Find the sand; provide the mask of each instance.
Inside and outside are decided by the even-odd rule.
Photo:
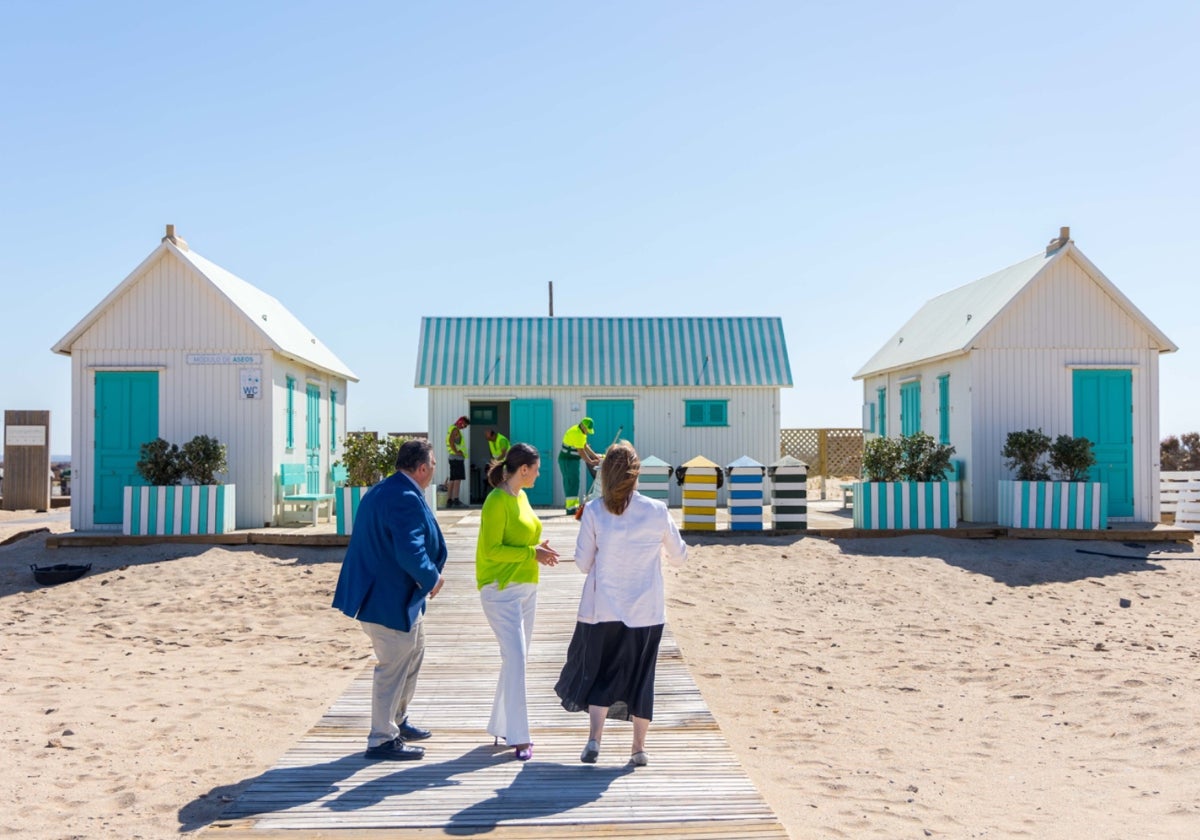
[[[1200,559],[1191,545],[1138,547],[1101,542],[956,540],[927,537],[875,540],[689,538],[694,545],[688,569],[667,571],[669,619],[693,674],[741,761],[793,837],[1188,837],[1200,828],[1200,620]],[[43,534],[0,546],[0,734],[6,759],[0,763],[0,836],[162,838],[208,825],[244,787],[301,738],[371,658],[365,635],[328,605],[342,556],[339,549],[171,546],[47,551]],[[38,588],[27,566],[91,561],[92,573],[66,587]],[[0,511],[0,540],[29,526],[22,516]],[[1126,555],[1123,559],[1079,553],[1079,549]]]

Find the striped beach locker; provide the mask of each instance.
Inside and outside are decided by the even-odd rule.
[[[235,529],[235,484],[217,485],[124,486],[122,530],[125,535],[183,535],[232,533]]]
[[[669,485],[672,470],[671,466],[661,459],[654,455],[642,460],[637,486],[637,491],[645,496],[668,503]]]
[[[697,456],[683,465],[686,470],[683,482],[683,529],[716,531],[716,515],[719,466],[703,456]]]
[[[727,494],[731,530],[761,531],[763,527],[764,476],[766,470],[763,464],[747,456],[743,456],[725,467],[729,483]]]
[[[807,463],[786,455],[770,466],[770,473],[772,477],[772,526],[774,530],[807,530]]]
[[[353,521],[362,498],[372,487],[357,486],[347,487],[343,486],[335,488],[336,498],[336,522],[338,535],[352,535],[353,527]]]

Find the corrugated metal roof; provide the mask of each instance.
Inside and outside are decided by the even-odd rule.
[[[791,387],[792,379],[781,318],[457,318],[423,317],[415,385],[419,387],[502,386],[758,386]]]

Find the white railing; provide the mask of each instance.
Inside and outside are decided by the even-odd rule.
[[[1200,525],[1200,471],[1177,472],[1173,471],[1162,471],[1160,475],[1161,509],[1162,513],[1173,513],[1176,525],[1193,526]]]

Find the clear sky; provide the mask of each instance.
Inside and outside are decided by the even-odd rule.
[[[195,251],[280,299],[363,380],[349,391],[351,429],[425,430],[426,392],[412,388],[421,315],[545,315],[550,280],[558,316],[780,315],[785,326],[795,386],[783,394],[784,427],[857,426],[862,387],[850,377],[925,300],[1036,254],[1066,224],[1082,251],[1181,348],[1161,359],[1161,434],[1200,430],[1200,387],[1195,344],[1200,248],[1200,2],[1175,2],[699,2],[323,2],[85,3],[2,0],[0,15],[0,409],[51,409],[53,452],[70,452],[70,361],[48,350],[154,248],[170,222]]]

